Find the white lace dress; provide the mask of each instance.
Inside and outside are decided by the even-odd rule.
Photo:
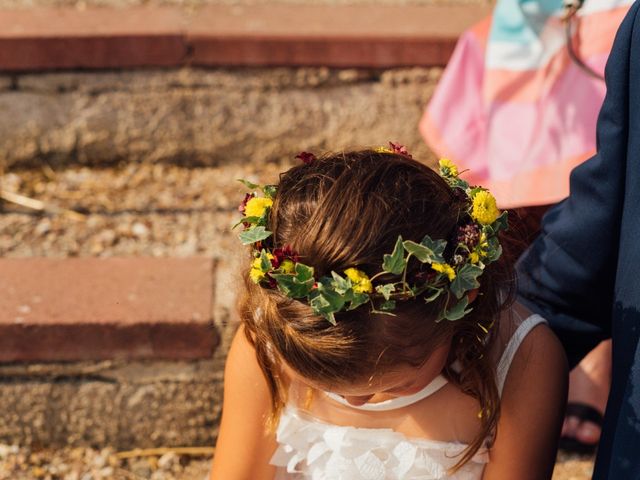
[[[459,454],[468,446],[463,443],[445,442],[408,437],[391,429],[371,428],[361,428],[334,425],[317,419],[291,405],[287,405],[282,414],[276,435],[278,447],[271,460],[271,464],[277,466],[276,480],[308,479],[317,480],[387,480],[404,479],[437,480],[441,479],[464,480],[479,480],[489,459],[488,450],[482,449],[456,473],[448,476],[447,471],[459,461]],[[539,315],[532,315],[522,322],[509,341],[497,367],[498,390],[501,392],[511,363],[520,344],[533,327],[545,321]],[[339,396],[328,394],[334,400],[360,410],[390,410],[407,406],[428,397],[447,383],[443,376],[439,376],[422,390],[414,395],[356,407],[351,406]]]

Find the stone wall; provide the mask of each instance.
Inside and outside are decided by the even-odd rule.
[[[301,150],[336,149],[379,144],[391,139],[406,144],[418,157],[429,158],[429,153],[417,130],[418,121],[440,75],[442,68],[414,68],[383,71],[315,68],[280,68],[276,69],[145,70],[93,73],[61,73],[0,75],[0,160],[10,169],[40,165],[44,162],[57,166],[79,164],[95,166],[123,162],[164,162],[195,166],[210,166],[236,162],[268,162],[290,157]]]

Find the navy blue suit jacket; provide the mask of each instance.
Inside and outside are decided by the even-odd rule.
[[[544,218],[542,233],[520,260],[518,266],[521,299],[530,307],[547,318],[565,346],[571,363],[575,364],[603,338],[613,337],[613,362],[612,383],[594,475],[595,479],[627,480],[640,478],[640,136],[640,2],[636,1],[619,29],[606,69],[607,94],[597,124],[597,154],[572,171],[570,196],[548,212]]]

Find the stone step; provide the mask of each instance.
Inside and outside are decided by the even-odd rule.
[[[107,446],[117,450],[140,448],[183,446],[213,446],[222,404],[222,359],[203,360],[110,360],[87,362],[61,362],[0,364],[0,440],[1,444],[54,448],[88,446],[103,448]]]
[[[308,66],[384,68],[445,65],[459,35],[467,28],[491,12],[490,4],[471,4],[433,5],[246,5],[210,5],[189,9],[167,6],[133,6],[126,8],[57,8],[37,7],[26,9],[0,10],[0,72],[35,71],[58,69],[103,69],[149,67],[274,66]]]
[[[106,258],[32,258],[0,258],[0,362],[44,362],[116,359],[122,360],[159,359],[185,360],[210,359],[218,342],[212,316],[214,261],[205,257],[183,258]]]

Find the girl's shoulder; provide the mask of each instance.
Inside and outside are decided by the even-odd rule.
[[[523,305],[516,302],[510,308],[506,309],[501,313],[496,334],[496,338],[492,345],[489,354],[497,365],[505,362],[507,356],[511,356],[511,362],[518,353],[532,347],[531,344],[548,344],[553,348],[555,336],[547,324],[546,320],[539,315],[535,314]]]
[[[500,326],[499,338],[497,342],[498,374],[501,368],[506,368],[504,382],[505,394],[509,385],[521,387],[520,382],[527,383],[539,377],[539,381],[544,382],[547,378],[552,382],[554,376],[560,377],[566,366],[566,358],[564,349],[544,318],[532,312],[522,305],[516,303],[503,317],[504,322]]]
[[[223,410],[219,434],[211,474],[212,479],[244,478],[261,479],[273,478],[275,468],[269,465],[269,461],[276,447],[275,436],[265,428],[265,421],[270,411],[270,394],[267,382],[257,361],[254,347],[249,341],[242,325],[238,329],[231,344],[225,366]]]
[[[500,358],[510,354],[508,368],[504,374],[499,420],[496,439],[491,451],[492,461],[485,472],[485,478],[489,480],[505,478],[550,478],[562,421],[568,381],[568,369],[565,353],[560,343],[546,323],[539,321],[519,305],[514,305],[515,311],[511,312],[512,324],[506,322],[500,329],[502,345],[508,337]],[[516,349],[509,353],[511,339],[518,338],[518,331],[526,322],[536,324],[519,341]],[[512,462],[514,458],[519,459],[517,463]]]

